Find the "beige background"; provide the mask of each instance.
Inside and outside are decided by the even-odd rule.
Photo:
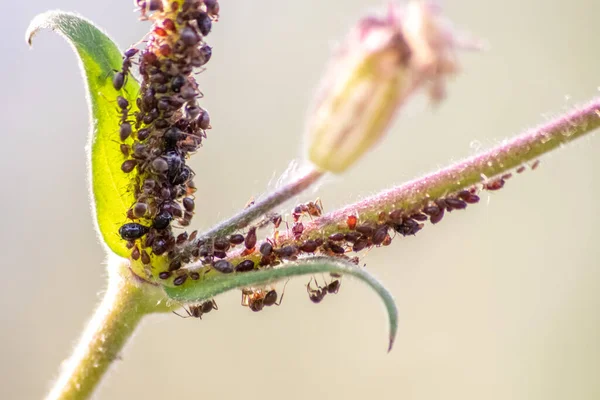
[[[509,181],[506,188],[466,211],[453,213],[441,224],[369,255],[364,261],[397,297],[401,326],[394,351],[386,355],[386,320],[379,300],[362,285],[345,279],[340,293],[315,306],[307,300],[302,278],[289,283],[284,306],[256,314],[239,306],[238,292],[218,297],[220,310],[201,321],[165,316],[148,318],[97,395],[103,399],[232,398],[245,399],[376,398],[387,399],[592,399],[600,397],[600,321],[599,218],[597,208],[600,139],[595,134],[544,158],[539,169]],[[2,223],[0,229],[4,285],[0,291],[0,399],[35,399],[43,396],[104,289],[103,254],[94,233],[88,207],[84,149],[88,117],[75,57],[61,38],[46,32],[37,37],[34,51],[27,50],[23,37],[29,19],[50,7],[78,11],[110,31],[123,47],[139,39],[148,26],[137,22],[130,1],[31,0],[3,6],[0,108],[3,136],[0,161]],[[490,41],[489,53],[463,55],[465,73],[450,86],[450,98],[433,113],[420,102],[409,109],[381,146],[340,179],[331,180],[318,193],[327,211],[474,153],[597,94],[600,83],[600,1],[516,0],[492,1],[446,0],[446,11],[460,27]],[[364,10],[381,2],[368,0],[320,1],[267,1],[223,0],[222,18],[209,38],[215,53],[208,70],[199,79],[214,126],[204,147],[192,161],[200,190],[195,228],[204,229],[241,208],[252,195],[259,196],[301,151],[303,117],[332,45]]]

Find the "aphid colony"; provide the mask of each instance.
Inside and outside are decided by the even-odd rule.
[[[131,75],[133,67],[137,65],[141,81],[140,91],[134,106],[123,96],[117,96],[117,104],[120,116],[119,135],[121,151],[125,159],[120,168],[125,173],[136,172],[131,189],[136,199],[125,216],[130,220],[119,228],[119,235],[128,242],[132,259],[141,261],[144,265],[151,265],[152,255],[170,254],[176,259],[177,245],[190,239],[186,233],[175,237],[169,226],[175,222],[180,226],[189,226],[194,213],[194,173],[185,160],[200,147],[210,125],[209,113],[199,106],[196,99],[202,96],[192,75],[194,68],[202,67],[211,59],[212,49],[203,39],[210,33],[213,21],[218,18],[219,6],[217,0],[143,1],[137,0],[137,5],[141,11],[142,19],[151,19],[154,24],[143,51],[134,47],[125,51],[121,68],[114,73],[112,82],[115,90],[123,90],[128,79],[134,79]],[[171,268],[176,269],[192,255],[187,255],[171,263]],[[162,271],[160,276],[165,278],[171,275]]]

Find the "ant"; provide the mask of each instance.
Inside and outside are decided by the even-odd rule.
[[[132,47],[125,51],[124,54],[121,71],[115,71],[112,82],[115,90],[121,90],[126,82],[126,78],[133,63],[131,59],[135,55],[139,52],[139,49]]]
[[[299,222],[298,221],[304,213],[312,217],[320,217],[322,214],[323,206],[321,201],[318,197],[314,202],[310,202],[303,204],[301,204],[295,207],[292,214],[295,222]]]
[[[310,280],[306,287],[309,298],[314,304],[320,303],[327,294],[335,294],[339,291],[341,284],[340,280],[336,279],[331,282],[323,287],[319,286],[317,280],[313,276]],[[314,278],[316,289],[312,288],[311,283]]]
[[[241,305],[249,307],[252,311],[257,312],[262,310],[265,306],[269,307],[273,305],[279,306],[282,302],[285,292],[285,287],[287,286],[287,282],[286,282],[282,291],[281,297],[277,301],[278,297],[277,291],[273,289],[269,290],[257,289],[242,289],[242,298]]]
[[[192,317],[202,319],[202,315],[208,313],[213,310],[218,310],[218,307],[214,299],[195,305],[190,305],[189,310],[184,307],[184,309],[188,315],[187,316],[181,315],[173,310],[173,313],[183,318],[187,318]]]

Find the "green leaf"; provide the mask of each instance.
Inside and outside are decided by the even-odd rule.
[[[364,269],[360,268],[349,262],[338,258],[324,257],[309,257],[294,263],[288,263],[279,268],[267,269],[250,272],[231,274],[223,274],[196,281],[188,281],[186,285],[178,287],[163,287],[169,298],[184,303],[191,303],[204,301],[224,292],[234,289],[273,283],[290,277],[320,273],[335,273],[354,276],[370,286],[381,298],[388,314],[390,329],[388,352],[392,349],[398,326],[398,311],[391,293],[377,280]]]
[[[63,36],[72,46],[79,58],[79,63],[86,87],[87,99],[90,111],[90,129],[88,149],[88,166],[90,170],[92,208],[95,218],[97,229],[107,247],[120,256],[129,257],[129,252],[125,246],[125,242],[118,236],[118,229],[125,221],[127,209],[134,203],[134,193],[129,189],[131,177],[121,171],[120,167],[125,158],[120,150],[118,133],[120,116],[115,97],[119,94],[124,97],[135,107],[135,100],[139,91],[139,85],[130,75],[122,91],[117,92],[112,86],[112,77],[115,70],[121,70],[122,55],[116,44],[103,32],[86,19],[75,14],[58,11],[50,11],[34,17],[27,30],[26,37],[29,45],[37,32],[42,29],[51,29]]]

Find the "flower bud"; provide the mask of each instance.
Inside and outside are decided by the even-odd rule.
[[[361,19],[333,56],[330,67],[317,93],[314,107],[310,115],[308,125],[308,158],[320,169],[340,174],[366,152],[376,142],[382,137],[402,104],[417,90],[428,84],[431,101],[438,102],[443,98],[445,78],[458,70],[453,55],[454,41],[446,22],[441,16],[437,7],[429,1],[414,1],[403,7],[391,4],[386,16],[371,16]]]

